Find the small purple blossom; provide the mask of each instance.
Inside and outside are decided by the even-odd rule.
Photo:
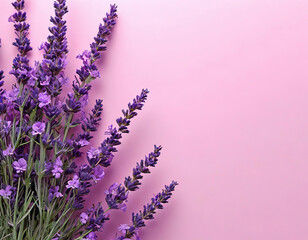
[[[43,86],[48,86],[50,84],[51,78],[50,76],[46,76],[45,80],[44,80],[39,83]]]
[[[119,184],[117,183],[113,183],[109,188],[109,189],[105,191],[105,193],[106,195],[111,194],[112,195],[116,195],[117,191],[117,189],[119,186]]]
[[[89,217],[85,212],[82,212],[80,215],[80,222],[84,224],[86,224],[87,221]]]
[[[46,92],[42,92],[44,93],[39,93],[39,95],[38,99],[40,103],[39,102],[39,107],[41,108],[49,104],[50,104],[51,100],[51,99],[50,95]]]
[[[5,93],[4,95],[9,102],[12,102],[16,100],[19,93],[19,89],[15,87],[14,86],[12,91],[5,92]]]
[[[112,135],[113,131],[116,131],[116,128],[113,127],[113,125],[109,125],[107,129],[107,131],[105,131],[105,135]]]
[[[115,183],[111,185],[107,191],[105,191],[106,195],[105,200],[108,205],[110,209],[119,209],[123,211],[124,213],[127,209],[127,207],[125,203],[123,202],[126,202],[128,197],[128,192],[127,192],[125,187],[120,184],[116,183]]]
[[[14,150],[10,144],[7,148],[8,149],[3,150],[3,155],[5,156],[9,156],[14,154]]]
[[[100,180],[103,179],[103,178],[105,174],[103,167],[99,166],[98,166],[93,169],[93,173],[92,177],[95,183],[96,182]]]
[[[125,234],[126,233],[126,229],[127,230],[131,227],[127,224],[121,224],[118,228],[119,231]]]
[[[68,184],[66,186],[67,188],[71,188],[74,189],[79,188],[79,186],[80,184],[78,175],[74,175],[73,179],[68,181]]]
[[[59,156],[57,159],[56,157],[55,164],[54,162],[52,173],[55,177],[56,178],[60,178],[61,174],[62,174],[63,170],[62,168],[63,164]]]
[[[86,140],[86,139],[82,139],[78,141],[78,144],[82,147],[89,145],[89,141]]]
[[[32,127],[32,129],[33,129],[31,133],[33,134],[31,135],[39,135],[43,133],[44,133],[45,129],[46,126],[44,122],[35,122]]]
[[[95,70],[91,72],[91,76],[94,78],[96,78],[100,77],[100,74],[98,70]]]
[[[58,198],[63,197],[63,195],[60,191],[59,193],[59,186],[54,187],[52,186],[49,190],[49,192],[48,199],[50,203],[54,198]]]
[[[87,155],[89,159],[95,158],[99,156],[100,152],[98,149],[92,147],[88,150]]]
[[[18,161],[14,161],[12,164],[13,168],[15,169],[16,173],[20,173],[26,171],[27,167],[27,163],[25,159],[24,158],[20,158]]]
[[[10,121],[4,121],[3,123],[3,127],[2,125],[4,131],[6,134],[10,131],[12,126],[12,122]]]
[[[11,197],[12,191],[12,187],[9,185],[7,185],[5,189],[1,189],[0,192],[0,196],[4,197],[5,198],[9,199],[10,195]]]
[[[118,205],[118,209],[122,211],[122,212],[126,212],[127,210],[127,205],[124,203],[122,203]]]
[[[84,239],[85,240],[97,240],[97,235],[93,232],[89,233]]]
[[[81,105],[82,109],[83,108],[88,105],[89,98],[87,94],[83,96],[82,96],[79,101],[80,101]]]

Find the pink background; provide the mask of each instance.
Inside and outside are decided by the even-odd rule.
[[[104,100],[104,121],[96,138],[98,143],[104,139],[103,134],[108,125],[114,122],[128,102],[145,86],[152,92],[144,109],[132,123],[131,133],[124,138],[112,167],[108,169],[105,181],[97,186],[88,200],[93,203],[104,198],[103,191],[114,181],[121,182],[144,155],[152,150],[154,144],[162,144],[164,148],[158,165],[151,175],[144,177],[142,188],[131,196],[127,215],[115,211],[111,217],[118,218],[116,222],[105,224],[110,230],[102,235],[106,239],[110,239],[116,231],[117,225],[130,221],[130,212],[138,209],[167,183],[174,179],[180,183],[171,201],[142,232],[143,239],[150,240],[164,239],[175,240],[304,240],[308,239],[308,178],[307,174],[308,134],[308,2],[303,0],[130,0],[116,0],[119,7],[118,23],[100,65],[103,77],[95,82],[91,97],[91,103],[101,96]],[[111,2],[99,0],[69,0],[68,26],[69,54],[71,64],[68,68],[68,75],[72,77],[75,69],[81,62],[73,58],[89,45],[97,31],[97,26]],[[36,48],[48,35],[49,17],[52,13],[52,0],[31,0],[27,6],[31,28],[32,46],[36,47],[33,57],[40,56]],[[8,72],[16,50],[10,45],[13,40],[12,25],[6,21],[12,10],[8,0],[0,2],[0,34],[4,48],[0,49],[0,64]],[[12,77],[7,77],[7,86],[12,83]]]

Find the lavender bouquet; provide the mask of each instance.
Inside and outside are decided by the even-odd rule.
[[[144,174],[150,173],[150,167],[155,167],[161,152],[161,146],[154,146],[154,150],[136,165],[131,176],[126,177],[122,184],[115,183],[106,190],[105,202],[94,205],[89,210],[84,207],[85,196],[89,193],[92,186],[104,178],[104,168],[109,167],[123,135],[129,133],[128,128],[133,118],[137,116],[137,111],[142,109],[149,92],[146,88],[128,104],[127,110],[122,110],[123,116],[116,119],[117,127],[110,126],[106,132],[106,137],[99,147],[92,147],[90,143],[101,119],[103,107],[102,100],[98,99],[90,113],[86,114],[85,110],[92,81],[100,76],[96,63],[106,48],[107,38],[116,23],[117,9],[116,5],[111,5],[110,12],[106,14],[94,40],[89,49],[76,57],[82,60],[82,66],[76,72],[75,78],[72,82],[72,90],[66,97],[61,95],[63,86],[69,82],[65,74],[67,63],[68,44],[66,34],[67,28],[64,16],[68,11],[65,0],[58,0],[54,2],[55,15],[50,20],[54,26],[49,28],[50,34],[45,42],[40,47],[43,53],[43,60],[30,64],[27,54],[32,50],[28,36],[30,26],[26,21],[25,0],[16,0],[12,4],[16,12],[9,19],[13,24],[16,37],[13,44],[18,50],[10,72],[17,80],[10,91],[3,89],[4,72],[0,70],[0,140],[1,146],[0,155],[1,159],[0,174],[0,239],[31,239],[35,240],[80,239],[97,239],[96,233],[102,230],[104,223],[110,219],[109,211],[113,209],[125,211],[129,193],[138,189]],[[115,233],[115,240],[138,238],[138,230],[145,226],[145,220],[153,219],[157,209],[161,209],[171,196],[177,183],[174,181],[168,185],[137,213],[132,213],[132,223],[119,226],[119,233]],[[88,163],[83,162],[81,158],[85,154]]]

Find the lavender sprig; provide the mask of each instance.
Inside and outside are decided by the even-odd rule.
[[[171,197],[176,185],[178,185],[179,184],[175,181],[171,181],[173,182],[169,185],[165,185],[165,189],[163,189],[161,193],[159,193],[156,195],[151,199],[151,203],[144,205],[144,209],[138,213],[132,213],[132,225],[130,225],[124,224],[120,226],[119,230],[123,232],[125,234],[122,236],[120,236],[115,239],[118,240],[130,239],[135,236],[138,235],[138,230],[141,228],[146,226],[145,221],[145,220],[154,219],[154,213],[155,215],[157,209],[163,209],[163,204],[168,203],[168,201]]]
[[[47,91],[52,97],[56,97],[61,93],[62,89],[62,85],[66,83],[68,80],[65,76],[64,70],[68,62],[66,56],[68,52],[68,44],[66,35],[67,31],[66,21],[64,19],[65,14],[69,11],[66,5],[66,0],[56,0],[54,3],[55,16],[50,18],[51,23],[55,26],[49,27],[50,34],[47,38],[47,42],[43,43],[39,48],[44,51],[43,55],[44,59],[40,65],[38,71],[38,77],[40,85],[42,89]]]
[[[110,5],[110,12],[106,14],[106,16],[103,20],[104,24],[99,24],[99,30],[96,37],[94,37],[94,42],[91,43],[90,46],[91,51],[85,51],[80,55],[76,56],[83,61],[83,66],[75,72],[78,74],[79,78],[82,83],[88,84],[94,79],[99,76],[99,72],[95,63],[100,57],[100,52],[104,51],[106,50],[107,36],[111,35],[111,30],[116,23],[115,18],[117,18],[117,5]]]
[[[121,144],[120,140],[123,133],[129,133],[128,127],[133,117],[137,116],[136,110],[141,110],[147,98],[147,94],[150,92],[146,89],[142,89],[141,94],[134,99],[133,98],[133,102],[128,104],[128,110],[122,110],[123,117],[119,117],[116,121],[119,127],[118,129],[111,125],[106,133],[109,137],[104,140],[99,148],[99,154],[91,155],[87,157],[89,164],[93,167],[99,165],[106,167],[110,166],[111,162],[113,158],[113,152],[117,152],[116,146]]]
[[[26,22],[27,16],[23,10],[25,6],[25,0],[15,0],[12,4],[16,12],[9,17],[9,22],[14,23],[14,28],[16,36],[15,41],[13,45],[17,47],[19,54],[15,57],[13,61],[13,65],[12,70],[9,72],[16,77],[18,83],[26,84],[30,77],[30,73],[32,69],[29,65],[29,60],[26,56],[28,52],[32,50],[32,48],[30,45],[30,41],[28,37],[30,25]]]
[[[115,183],[105,192],[106,194],[105,200],[110,210],[111,209],[121,209],[122,211],[126,211],[126,204],[123,202],[126,202],[128,198],[128,191],[136,191],[141,183],[139,180],[143,178],[142,174],[150,173],[149,166],[154,167],[157,163],[159,155],[160,157],[160,152],[162,148],[161,146],[157,147],[155,144],[154,148],[154,152],[152,152],[147,156],[145,156],[145,160],[141,160],[140,163],[137,163],[136,168],[133,169],[133,177],[129,176],[125,178],[124,185],[119,184]]]
[[[29,29],[30,25],[26,22],[26,18],[27,20],[26,14],[23,10],[25,6],[25,0],[17,0],[12,3],[12,4],[15,9],[17,12],[10,16],[9,21],[14,23],[14,27],[16,36],[15,41],[12,45],[16,46],[21,56],[26,56],[27,53],[33,49],[30,45],[30,41],[28,37],[27,37],[29,33]]]
[[[136,168],[133,169],[133,177],[129,176],[125,178],[124,184],[128,192],[129,191],[134,191],[138,189],[139,189],[139,185],[141,185],[141,182],[138,180],[143,178],[142,173],[147,174],[145,173],[150,173],[150,171],[148,167],[155,167],[156,163],[157,165],[158,157],[160,156],[160,152],[162,148],[163,147],[159,146],[157,147],[155,144],[154,148],[154,152],[150,153],[148,156],[145,156],[145,159],[140,161],[140,163],[137,163]]]
[[[117,5],[110,5],[110,11],[103,20],[104,24],[99,24],[99,30],[97,35],[94,39],[94,42],[90,44],[91,51],[85,51],[76,57],[83,61],[83,66],[78,70],[75,71],[79,77],[79,81],[76,76],[74,82],[73,80],[72,86],[74,93],[68,95],[69,100],[65,102],[67,104],[63,106],[67,115],[65,127],[64,132],[63,141],[65,141],[69,130],[75,125],[71,126],[73,119],[73,113],[79,112],[82,108],[81,99],[88,99],[88,93],[91,88],[90,82],[96,78],[100,76],[98,69],[95,63],[100,57],[100,52],[106,50],[107,37],[110,35],[112,29],[116,23],[115,19],[117,18]]]

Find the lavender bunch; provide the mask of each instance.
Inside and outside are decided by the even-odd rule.
[[[68,63],[67,56],[68,51],[67,30],[65,15],[69,12],[65,0],[55,0],[54,5],[54,15],[50,19],[52,25],[49,29],[50,34],[39,49],[43,52],[43,60],[32,63],[27,55],[32,49],[29,37],[30,26],[27,22],[27,15],[24,9],[26,0],[17,0],[12,3],[15,13],[8,18],[13,24],[16,37],[13,43],[18,52],[12,63],[12,70],[8,73],[17,80],[10,91],[3,89],[4,72],[0,70],[0,155],[1,159],[0,172],[0,239],[59,240],[80,239],[97,239],[96,233],[102,230],[105,222],[110,220],[109,210],[126,211],[129,192],[138,190],[144,174],[150,173],[150,168],[156,166],[162,147],[154,145],[154,150],[136,165],[131,176],[126,177],[122,184],[114,183],[105,192],[105,202],[100,202],[88,209],[84,208],[85,196],[89,194],[92,186],[103,179],[105,175],[105,168],[110,166],[124,134],[128,134],[131,121],[143,107],[149,92],[146,88],[135,97],[126,110],[122,110],[123,115],[116,120],[116,126],[110,125],[107,130],[105,139],[97,148],[91,144],[92,133],[96,131],[101,120],[104,102],[98,98],[90,113],[85,112],[92,81],[100,76],[96,62],[101,56],[101,52],[105,51],[108,38],[116,22],[118,8],[113,4],[99,26],[98,32],[88,50],[76,57],[83,61],[72,82],[72,91],[63,97],[62,89],[69,81],[65,74],[65,69]],[[161,209],[171,196],[177,183],[173,182],[159,193],[138,213],[132,213],[132,224],[122,224],[119,228],[120,233],[115,235],[115,239],[139,239],[138,230],[145,226],[145,220],[153,219],[157,209]],[[88,163],[81,160],[84,154]]]

